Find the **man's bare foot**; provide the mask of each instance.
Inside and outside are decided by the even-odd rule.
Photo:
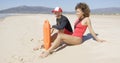
[[[36,46],[38,47],[33,48],[34,51],[38,50],[45,47],[44,46],[43,44],[41,45]]]
[[[42,52],[43,53],[39,56],[42,58],[44,58],[48,56],[49,54],[50,56],[50,52],[46,51]]]

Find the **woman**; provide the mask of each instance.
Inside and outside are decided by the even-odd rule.
[[[41,54],[41,57],[47,57],[53,50],[59,46],[61,42],[64,42],[71,45],[78,45],[82,43],[82,39],[83,35],[86,30],[87,26],[89,30],[92,35],[96,40],[96,41],[101,42],[105,41],[100,39],[96,36],[96,35],[92,28],[89,16],[90,16],[90,10],[87,4],[85,3],[78,3],[75,8],[77,17],[78,17],[77,21],[75,23],[73,34],[71,35],[66,34],[59,32],[57,37],[50,48],[48,50]]]

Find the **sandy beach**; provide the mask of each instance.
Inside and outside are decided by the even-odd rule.
[[[43,24],[46,19],[49,20],[51,25],[55,24],[56,20],[54,15],[46,14],[19,14],[21,15],[9,16],[1,20],[0,18],[0,63],[120,63],[120,36],[120,27],[119,29],[120,23],[120,15],[91,15],[91,20],[94,31],[95,31],[99,38],[106,40],[106,42],[102,43],[97,42],[91,38],[91,37],[87,28],[87,30],[84,35],[84,39],[87,39],[80,45],[72,46],[68,46],[61,50],[54,53],[46,58],[43,59],[39,57],[41,52],[41,50],[35,51],[33,51],[33,48],[38,45],[37,44],[41,42],[40,39],[43,35]],[[65,14],[65,16],[67,16],[70,21],[72,25],[72,27],[74,26],[74,22],[77,18],[76,15],[69,14]]]

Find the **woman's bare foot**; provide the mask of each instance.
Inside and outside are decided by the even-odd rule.
[[[39,56],[42,58],[44,58],[48,56],[49,54],[50,56],[50,52],[46,51],[42,52],[43,53]]]

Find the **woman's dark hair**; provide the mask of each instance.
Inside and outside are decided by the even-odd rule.
[[[81,9],[84,14],[84,17],[89,17],[90,15],[90,11],[89,6],[85,3],[78,3],[75,8],[75,10],[80,9]]]

